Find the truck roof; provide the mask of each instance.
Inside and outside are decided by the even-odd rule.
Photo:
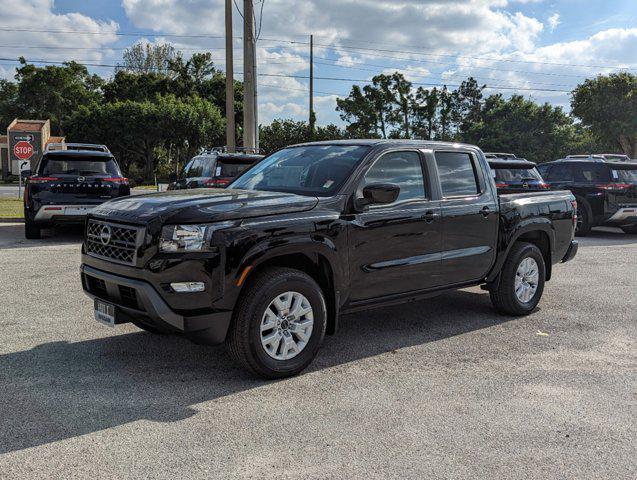
[[[453,148],[457,147],[474,148],[479,148],[474,145],[455,142],[449,142],[429,140],[392,139],[348,139],[344,140],[332,140],[311,142],[307,142],[291,145],[293,147],[316,145],[329,145],[364,146],[394,145],[415,146],[425,146],[446,147]]]

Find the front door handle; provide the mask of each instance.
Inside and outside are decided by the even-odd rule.
[[[486,218],[491,212],[490,208],[488,206],[484,206],[481,210],[482,215]]]
[[[426,223],[432,223],[436,218],[440,216],[441,215],[430,210],[425,212],[425,213],[422,217],[422,219],[424,219]]]

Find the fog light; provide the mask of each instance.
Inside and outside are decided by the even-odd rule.
[[[178,293],[186,293],[201,292],[205,290],[205,284],[202,282],[180,282],[176,283],[171,283],[170,285],[173,290]]]

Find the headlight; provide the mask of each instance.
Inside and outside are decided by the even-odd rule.
[[[211,251],[211,241],[212,235],[215,231],[233,226],[234,222],[221,222],[216,224],[184,225],[170,225],[162,227],[162,235],[159,248],[161,252],[186,252]]]

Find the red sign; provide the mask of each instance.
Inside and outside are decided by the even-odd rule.
[[[34,152],[33,146],[29,142],[25,141],[18,141],[14,146],[14,153],[17,158],[23,160],[27,160],[31,158]]]

